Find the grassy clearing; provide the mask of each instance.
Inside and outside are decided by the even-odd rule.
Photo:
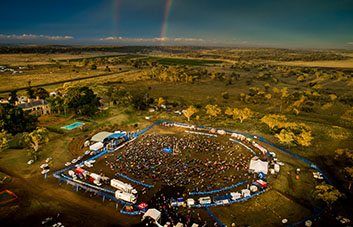
[[[353,58],[345,60],[326,61],[312,61],[308,62],[304,61],[298,61],[280,62],[276,63],[276,64],[283,65],[295,66],[314,67],[335,68],[353,68]]]
[[[201,60],[195,59],[189,59],[175,58],[171,58],[153,57],[149,57],[145,59],[155,61],[161,64],[166,65],[180,65],[199,66],[203,66],[213,64],[219,64],[223,63],[223,61],[217,60],[205,60],[199,59]]]

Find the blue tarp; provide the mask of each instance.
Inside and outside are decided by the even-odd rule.
[[[105,138],[119,138],[125,135],[127,133],[115,133],[111,135]]]
[[[165,152],[169,153],[173,153],[173,152],[172,148],[165,147],[163,150]]]
[[[219,201],[229,199],[233,198],[232,197],[232,196],[228,194],[224,196],[217,196],[213,198],[215,202],[216,201]]]

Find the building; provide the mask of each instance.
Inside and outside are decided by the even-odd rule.
[[[24,111],[28,110],[32,113],[30,114],[34,114],[38,116],[49,114],[51,113],[50,104],[45,100],[43,100],[38,98],[34,100],[31,100],[29,98],[27,103],[22,103],[17,105],[17,107],[21,108]]]

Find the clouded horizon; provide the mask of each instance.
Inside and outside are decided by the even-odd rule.
[[[283,0],[212,0],[107,0],[97,1],[91,0],[59,1],[55,0],[47,1],[41,0],[33,1],[14,0],[1,3],[2,13],[0,17],[0,43],[32,43],[55,44],[106,44],[129,45],[175,45],[228,46],[254,46],[300,48],[342,48],[353,49],[353,2],[349,0],[334,1],[330,0],[299,0],[295,1]]]

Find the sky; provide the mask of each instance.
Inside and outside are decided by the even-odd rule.
[[[68,44],[92,44],[141,45],[189,45],[212,46],[250,46],[292,48],[338,48],[353,49],[353,0],[187,0],[43,0],[1,0],[0,29],[0,43],[6,44],[21,43]]]

